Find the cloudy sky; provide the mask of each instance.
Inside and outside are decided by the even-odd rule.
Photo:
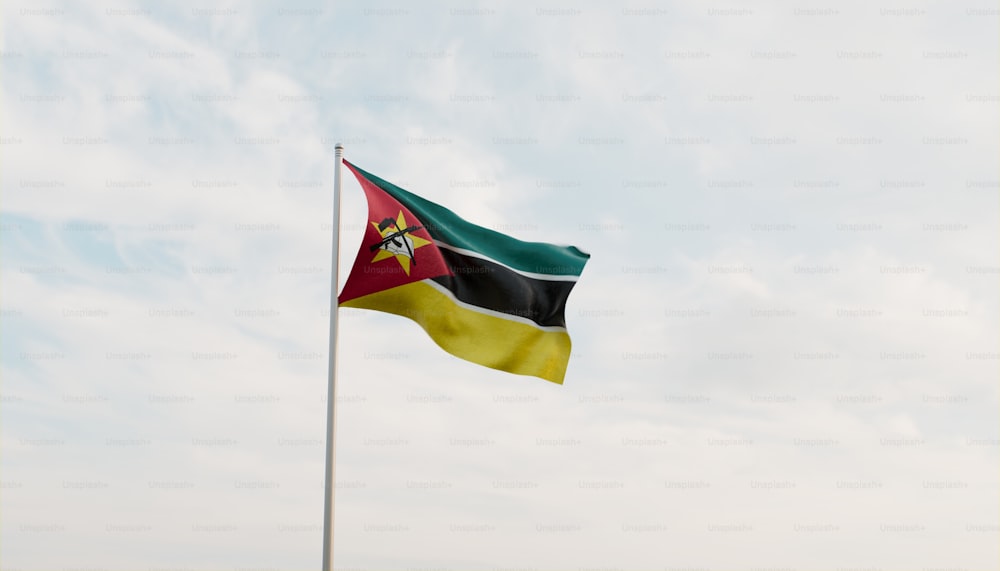
[[[573,244],[593,254],[566,308],[574,349],[564,386],[478,367],[439,350],[416,324],[396,316],[346,309],[340,313],[335,560],[338,569],[457,570],[996,570],[1000,527],[998,156],[998,8],[992,2],[660,3],[348,2],[78,3],[5,1],[0,47],[0,568],[14,570],[302,570],[320,567],[334,145],[341,141],[351,162],[485,226],[528,240]],[[357,248],[367,212],[360,186],[343,173],[341,286]]]

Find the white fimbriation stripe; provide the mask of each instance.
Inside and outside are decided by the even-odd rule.
[[[509,266],[475,251],[456,247],[434,239],[434,244],[441,248],[447,249],[463,255],[480,259],[494,263],[520,275],[531,278],[549,281],[569,281],[574,282],[578,281],[579,276],[575,275],[562,275],[546,274],[523,271]]]
[[[567,332],[566,327],[556,326],[542,326],[527,318],[495,311],[469,304],[460,300],[455,297],[454,293],[431,279],[426,279],[421,281],[427,284],[445,295],[454,303],[462,308],[482,314],[507,320],[531,326],[537,329],[548,332]]]

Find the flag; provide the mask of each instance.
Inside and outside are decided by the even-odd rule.
[[[363,188],[368,202],[368,218],[359,252],[338,301],[340,306],[377,310],[406,317],[418,323],[441,348],[460,358],[506,372],[539,377],[559,384],[563,383],[571,346],[564,315],[567,298],[590,256],[576,247],[521,241],[493,230],[469,223],[445,208],[409,192],[355,166],[344,160]]]

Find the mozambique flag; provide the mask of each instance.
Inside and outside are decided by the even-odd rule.
[[[466,221],[445,208],[413,194],[363,170],[344,160],[344,164],[354,173],[366,194],[369,215],[360,249],[339,300],[339,306],[377,310],[407,317],[418,323],[440,347],[459,358],[511,373],[534,376],[562,384],[571,348],[564,315],[568,296],[590,255],[574,247],[522,241]]]

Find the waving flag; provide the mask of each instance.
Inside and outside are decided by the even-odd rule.
[[[344,160],[360,183],[367,197],[369,214],[362,243],[347,282],[338,299],[341,306],[377,310],[407,317],[418,323],[440,347],[459,358],[511,373],[535,376],[561,384],[564,378],[571,347],[564,314],[567,299],[590,255],[574,247],[527,242],[467,222],[445,208],[413,194],[363,170]]]

